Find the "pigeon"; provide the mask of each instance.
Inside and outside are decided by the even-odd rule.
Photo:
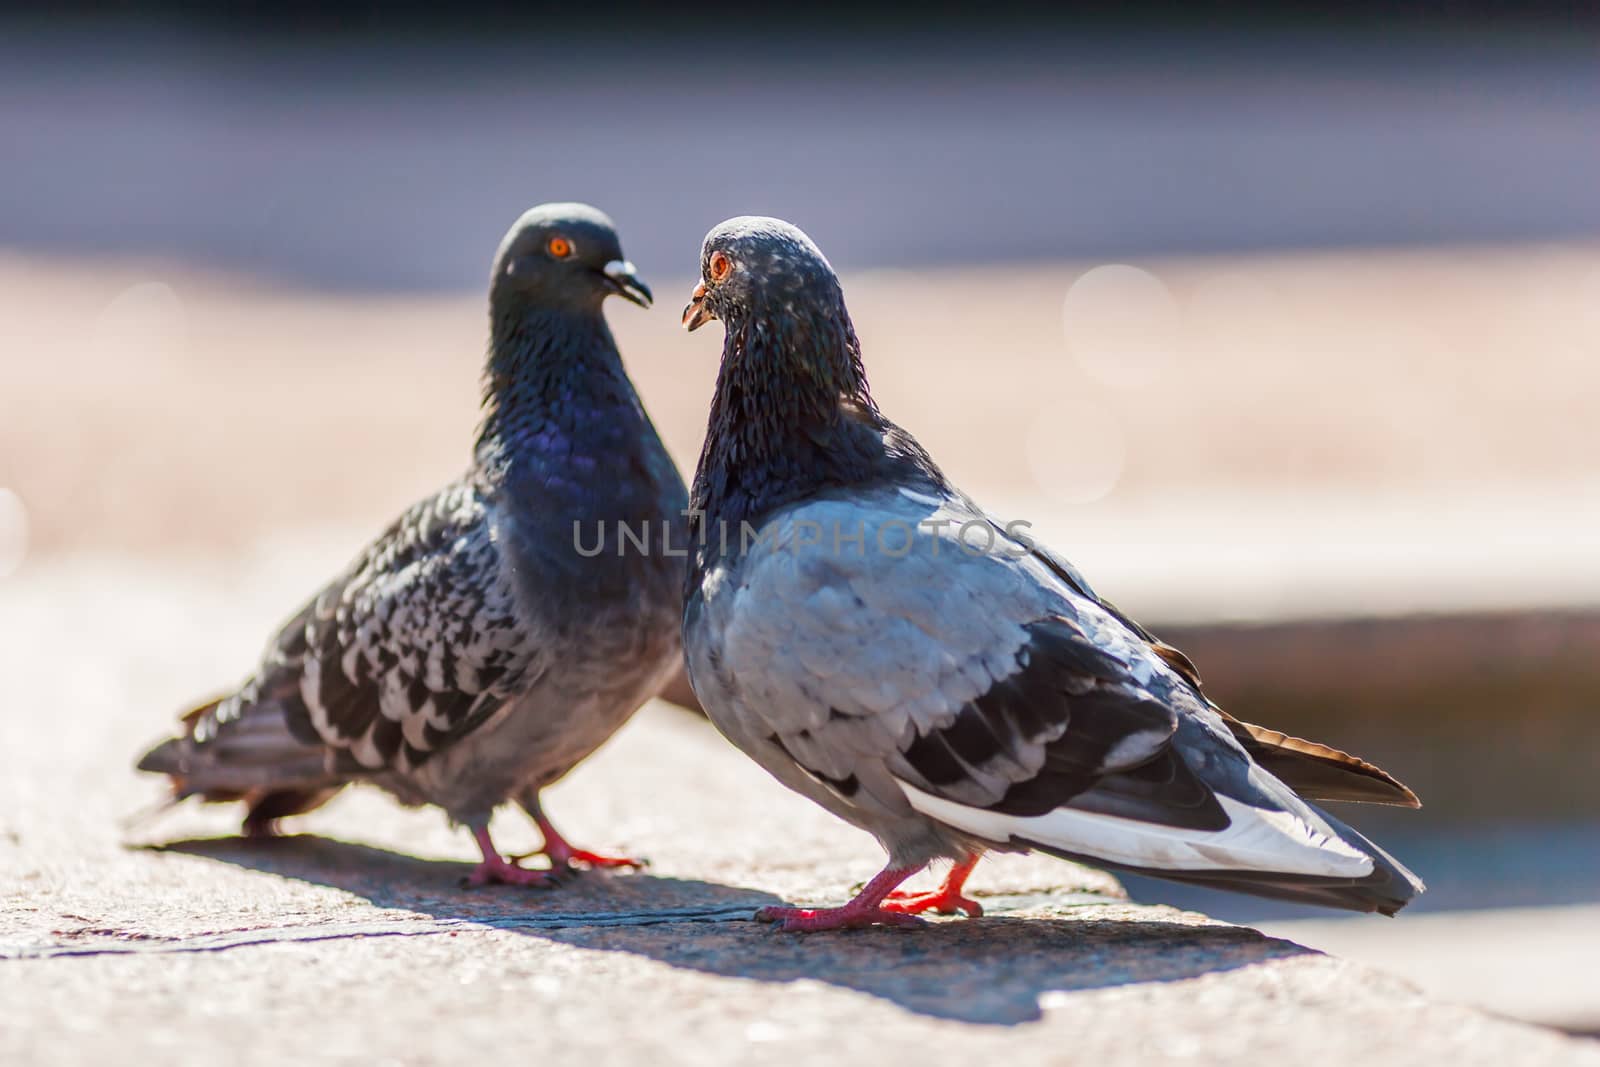
[[[252,675],[236,691],[186,714],[182,732],[144,755],[138,768],[170,776],[174,797],[246,803],[245,832],[271,833],[276,820],[317,807],[349,783],[372,782],[407,804],[434,804],[471,831],[483,856],[468,884],[552,885],[573,866],[638,866],[637,861],[575,849],[551,824],[540,804],[540,792],[595,750],[679,670],[686,489],[625,371],[601,304],[612,293],[648,309],[652,295],[623,254],[611,219],[586,204],[552,203],[526,211],[506,235],[493,262],[483,419],[467,474],[409,509],[274,635]],[[492,810],[510,799],[519,803],[539,826],[550,868],[526,868],[496,849],[487,830]]]
[[[1342,751],[1235,720],[1207,699],[1193,664],[1100,596],[1065,558],[1033,539],[1023,523],[1003,523],[955,487],[915,439],[881,413],[869,390],[858,340],[834,269],[804,232],[777,219],[741,216],[714,227],[703,242],[700,282],[682,316],[687,330],[720,319],[726,333],[706,436],[690,495],[691,553],[682,627],[691,683],[710,719],[734,744],[782,783],[878,839],[889,862],[848,904],[830,908],[768,907],[756,915],[790,931],[921,924],[923,912],[981,914],[964,885],[983,852],[1036,851],[1109,868],[1306,903],[1393,914],[1423,889],[1421,882],[1375,844],[1310,802],[1342,800],[1417,806],[1416,795],[1385,772]],[[897,892],[904,880],[935,861],[950,861],[951,874],[934,893]]]

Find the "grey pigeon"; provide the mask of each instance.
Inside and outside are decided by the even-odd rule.
[[[1067,560],[984,511],[951,483],[913,437],[881,414],[868,389],[859,346],[835,272],[805,233],[779,220],[745,217],[719,224],[704,240],[700,283],[683,315],[688,330],[718,318],[727,331],[709,424],[692,492],[693,556],[684,612],[684,640],[693,687],[717,728],[779,781],[878,838],[889,865],[842,908],[766,908],[757,915],[792,931],[917,922],[920,911],[980,913],[962,886],[982,852],[1036,850],[1102,866],[1295,901],[1392,914],[1423,889],[1421,883],[1381,849],[1307,800],[1355,800],[1416,806],[1414,795],[1382,770],[1337,750],[1236,721],[1209,702],[1191,663],[1100,597]],[[895,893],[907,877],[938,859],[954,864],[949,879],[933,894]]]
[[[434,804],[472,831],[483,856],[469,883],[546,884],[552,872],[521,867],[495,850],[487,828],[492,809],[514,798],[539,825],[554,873],[575,860],[591,865],[633,864],[572,848],[552,826],[540,807],[540,793],[603,743],[679,669],[682,558],[599,540],[625,522],[634,533],[683,545],[685,487],[632,386],[601,308],[612,293],[648,308],[652,296],[622,253],[611,219],[591,206],[557,203],[534,208],[520,218],[502,242],[493,267],[483,422],[466,476],[408,510],[276,634],[252,676],[235,692],[186,715],[184,732],[143,756],[139,769],[170,775],[175,796],[246,802],[246,831],[269,833],[275,819],[313,809],[350,782],[374,782],[408,804]]]

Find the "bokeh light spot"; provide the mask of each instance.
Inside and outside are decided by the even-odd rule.
[[[1094,267],[1079,277],[1069,288],[1063,304],[1063,323],[1067,345],[1085,372],[1103,384],[1119,388],[1138,388],[1154,382],[1176,359],[1179,335],[1179,309],[1167,285],[1147,270],[1124,264],[1110,264]]]

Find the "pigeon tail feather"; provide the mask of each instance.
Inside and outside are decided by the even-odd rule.
[[[1311,800],[1382,804],[1420,809],[1422,803],[1413,791],[1376,765],[1333,747],[1241,721],[1218,709],[1236,739],[1257,763],[1304,798]]]
[[[139,770],[169,775],[176,798],[198,795],[206,800],[218,801],[257,797],[282,791],[321,791],[342,786],[348,778],[336,766],[336,754],[325,748],[309,745],[292,732],[285,709],[276,700],[238,708],[238,696],[205,704],[184,716],[184,732],[153,747],[136,764]]]

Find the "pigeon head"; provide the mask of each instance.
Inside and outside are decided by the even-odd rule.
[[[489,297],[490,334],[484,380],[485,417],[479,433],[479,463],[493,465],[493,456],[525,457],[538,448],[568,448],[580,422],[589,434],[621,432],[594,428],[617,421],[608,415],[611,396],[633,395],[617,347],[601,309],[606,296],[616,294],[647,308],[652,296],[623,254],[616,230],[608,215],[579,203],[550,203],[526,211],[505,236],[495,257]]]
[[[836,273],[819,249],[801,229],[778,219],[744,215],[712,228],[701,246],[701,277],[683,314],[683,324],[690,332],[714,318],[725,325],[721,379],[743,379],[745,387],[787,394],[818,417],[831,415],[843,397],[871,406],[858,342]]]
[[[531,307],[566,308],[597,312],[605,297],[614,293],[648,309],[653,296],[624,255],[612,220],[596,208],[577,203],[551,203],[534,207],[521,216],[506,235],[496,256],[491,284],[491,303],[498,308],[511,310]]]
[[[683,312],[682,325],[691,332],[712,319],[723,321],[725,333],[719,385],[750,393],[771,392],[793,398],[784,408],[804,411],[813,417],[830,418],[842,400],[872,406],[857,340],[838,278],[825,256],[802,230],[774,217],[742,216],[713,227],[702,243],[701,278]]]
[[[848,314],[837,275],[816,245],[798,227],[772,218],[739,217],[720,224],[707,235],[701,251],[701,278],[684,313],[683,324],[690,331],[715,318],[725,325],[723,352],[693,493],[694,509],[729,524],[758,517],[785,503],[825,489],[882,482],[943,484],[930,459],[879,413],[868,388],[859,342]]]
[[[697,285],[683,314],[683,325],[691,332],[712,319],[722,320],[732,334],[753,320],[842,316],[847,321],[839,279],[824,255],[802,230],[782,220],[752,215],[729,219],[710,231],[703,242],[701,256],[702,281]]]

